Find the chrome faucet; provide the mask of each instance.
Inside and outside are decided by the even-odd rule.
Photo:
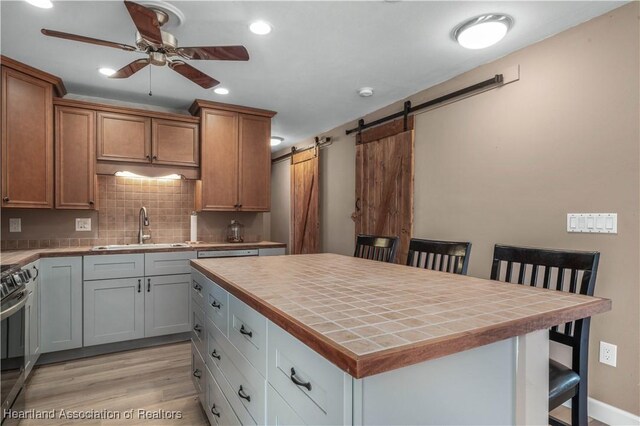
[[[152,235],[145,235],[143,231],[144,226],[149,226],[149,220],[146,207],[142,206],[139,212],[139,223],[138,244],[144,244],[144,241],[150,239]]]

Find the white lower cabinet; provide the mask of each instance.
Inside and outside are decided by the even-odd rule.
[[[189,296],[190,274],[182,274],[179,275],[145,277],[145,304],[144,311],[145,337],[158,336],[189,331],[190,327]]]
[[[305,423],[287,403],[274,389],[271,385],[267,385],[267,424],[277,426],[293,426],[304,425]]]
[[[206,389],[206,383],[207,379],[206,374],[206,369],[203,358],[197,349],[193,344],[192,349],[191,369],[191,373],[192,381],[196,390],[200,403],[204,406],[206,403],[205,395]]]
[[[145,294],[143,290],[143,278],[123,278],[120,279],[85,281],[84,286],[84,345],[88,346],[135,339],[144,337],[145,303]]]
[[[56,257],[40,259],[40,270],[38,278],[40,302],[40,322],[41,352],[45,353],[82,347],[83,341],[82,320],[83,322],[82,306],[83,302],[82,297],[83,286],[82,275],[82,257]]]
[[[24,338],[25,360],[25,377],[28,377],[41,352],[40,325],[40,300],[38,279],[39,271],[37,260],[23,268],[29,270],[34,278],[26,285],[28,297],[25,307],[25,334]]]
[[[223,393],[220,387],[213,377],[209,367],[206,367],[207,373],[205,402],[204,407],[205,411],[209,420],[212,425],[227,426],[225,425],[236,426],[242,425],[240,421],[237,417]]]

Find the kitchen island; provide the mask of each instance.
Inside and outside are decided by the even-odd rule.
[[[212,422],[218,422],[225,408],[226,422],[284,424],[544,424],[547,420],[548,357],[548,327],[610,310],[610,300],[522,286],[330,254],[262,258],[191,260],[193,286],[202,290],[193,294],[194,317],[193,356],[195,383]]]

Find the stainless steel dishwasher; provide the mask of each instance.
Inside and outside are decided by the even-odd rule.
[[[212,258],[240,257],[259,256],[259,249],[238,249],[236,250],[203,250],[197,252],[197,259]]]

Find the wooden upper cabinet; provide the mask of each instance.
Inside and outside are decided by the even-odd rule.
[[[159,119],[152,119],[152,162],[157,164],[198,167],[199,163],[199,135],[198,124],[171,120]]]
[[[271,119],[276,112],[206,101],[196,100],[190,109],[191,114],[200,115],[201,131],[201,178],[196,187],[196,210],[215,211],[268,211],[270,207],[271,164],[270,145]]]
[[[96,111],[70,107],[56,106],[55,111],[55,207],[66,209],[95,209],[95,162],[96,126]]]
[[[233,112],[212,110],[203,110],[201,118],[202,138],[201,154],[201,179],[198,185],[196,197],[199,210],[225,211],[236,210],[238,206],[238,114]]]
[[[142,116],[99,111],[97,113],[97,159],[101,160],[148,163],[151,158],[151,118]]]
[[[239,114],[239,209],[246,211],[266,211],[270,210],[271,150],[270,145],[271,119],[267,117]]]
[[[53,170],[53,87],[51,83],[2,65],[2,112],[1,116],[2,190],[2,207],[31,208],[53,208]]]

